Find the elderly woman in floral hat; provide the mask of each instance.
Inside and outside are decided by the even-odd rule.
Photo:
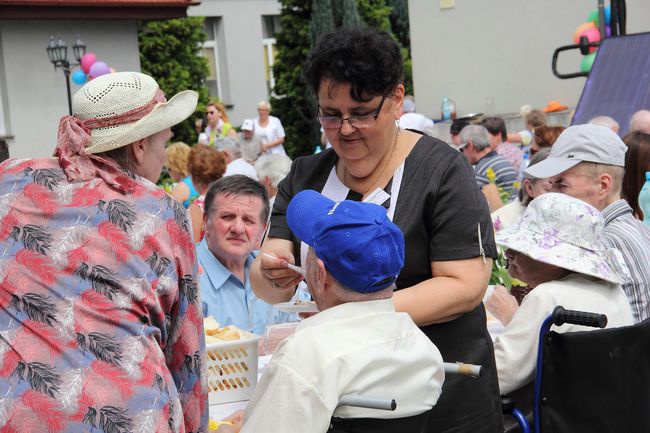
[[[508,272],[515,278],[528,282],[533,289],[523,300],[522,304],[517,308],[513,297],[512,318],[505,321],[505,329],[496,339],[494,346],[499,383],[501,393],[509,393],[525,385],[533,379],[537,352],[537,338],[542,321],[559,305],[569,309],[607,314],[609,328],[633,324],[633,317],[628,300],[620,285],[627,276],[627,269],[617,250],[605,249],[600,240],[604,226],[603,218],[597,209],[584,202],[564,194],[547,193],[533,200],[527,208],[520,222],[497,233],[495,242],[505,247],[509,263]],[[563,332],[591,329],[580,326],[567,324],[556,330]]]
[[[0,165],[0,252],[0,379],[3,395],[0,425],[8,431],[87,431],[122,432],[147,429],[158,432],[205,431],[207,427],[207,393],[202,370],[203,330],[196,275],[197,267],[187,214],[183,206],[155,185],[165,161],[165,144],[172,136],[170,127],[184,120],[195,111],[198,95],[188,89],[167,100],[154,79],[139,72],[120,72],[97,77],[73,95],[73,116],[62,117],[53,158],[25,160],[11,159]]]

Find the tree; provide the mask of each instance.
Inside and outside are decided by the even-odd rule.
[[[209,72],[207,60],[200,55],[201,45],[207,37],[203,29],[203,17],[190,17],[186,18],[140,23],[138,34],[140,53],[140,59],[142,72],[152,76],[159,84],[162,90],[168,98],[183,90],[190,89],[196,90],[199,94],[199,104],[194,115],[172,128],[175,140],[186,142],[190,144],[196,142],[197,138],[194,126],[195,120],[201,117],[210,96],[205,81]]]
[[[280,18],[281,30],[276,36],[278,51],[273,67],[276,83],[271,101],[274,113],[282,120],[286,132],[285,149],[292,157],[311,154],[320,140],[320,127],[315,118],[317,111],[316,101],[303,76],[303,66],[311,48],[319,36],[339,26],[366,25],[390,32],[391,24],[389,19],[391,12],[390,7],[386,6],[385,0],[279,0],[282,6]],[[410,73],[406,79],[410,81]]]
[[[303,77],[303,64],[309,53],[311,46],[311,34],[310,30],[311,6],[312,0],[281,0],[282,6],[280,20],[282,30],[276,36],[278,51],[273,67],[276,83],[271,101],[274,113],[281,119],[286,133],[285,150],[293,157],[312,153],[315,144],[319,138],[319,127],[315,120],[316,111],[313,102],[309,101],[310,90]]]
[[[385,0],[391,11],[389,16],[391,29],[401,46],[404,61],[405,79],[406,94],[413,94],[412,73],[412,63],[410,47],[410,28],[408,12],[408,0]]]
[[[332,11],[332,5],[331,0],[312,0],[312,4],[310,22],[310,31],[312,46],[314,46],[322,34],[329,33],[333,31],[335,27],[334,18]]]
[[[355,27],[361,25],[361,20],[357,8],[356,0],[343,0],[342,5],[342,11],[343,13],[341,25],[344,27]]]

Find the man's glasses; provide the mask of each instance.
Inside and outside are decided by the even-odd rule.
[[[340,129],[342,126],[344,121],[348,121],[351,126],[358,129],[367,128],[373,126],[381,110],[386,97],[387,96],[383,96],[377,109],[370,113],[364,115],[354,116],[350,116],[346,118],[343,118],[335,116],[323,116],[319,115],[318,119],[321,125],[325,129]]]

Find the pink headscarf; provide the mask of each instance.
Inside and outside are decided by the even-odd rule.
[[[85,150],[91,143],[91,130],[98,128],[135,122],[149,114],[158,103],[167,102],[164,94],[160,89],[149,103],[141,107],[111,117],[103,118],[80,119],[73,116],[64,116],[61,120],[59,125],[56,148],[53,155],[59,159],[59,164],[66,174],[69,181],[89,181],[99,176],[116,189],[126,194],[133,192],[137,184],[116,162],[93,154],[89,154]]]

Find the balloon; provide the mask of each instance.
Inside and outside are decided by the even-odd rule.
[[[93,52],[88,52],[82,56],[80,63],[82,69],[84,73],[88,74],[92,65],[96,62],[96,56]]]
[[[597,8],[591,11],[588,16],[587,21],[589,22],[593,22],[597,27],[599,24],[599,13]],[[610,25],[611,23],[611,8],[612,7],[608,6],[604,8],[605,21],[606,25]]]
[[[78,69],[71,74],[73,82],[78,85],[83,85],[87,80],[86,74],[82,71],[82,70]]]
[[[102,61],[96,61],[90,68],[89,75],[94,78],[103,75],[110,73],[110,69],[107,64]]]
[[[591,69],[593,65],[597,53],[594,52],[584,56],[581,62],[580,68],[581,72],[590,72]]]
[[[573,40],[576,45],[577,43],[578,45],[580,36],[585,30],[592,29],[596,29],[596,25],[592,22],[586,22],[588,23],[584,23],[577,27],[573,34]]]
[[[578,36],[586,36],[589,42],[597,42],[601,40],[600,33],[597,28],[593,28],[584,31]],[[596,47],[590,47],[589,52],[592,53],[598,48]]]
[[[598,25],[599,17],[599,13],[597,8],[591,11],[588,16],[587,21],[590,22],[595,23],[593,24]]]
[[[110,73],[116,73],[116,70],[114,68],[110,67],[109,70],[110,68]]]
[[[605,30],[605,37],[607,38],[611,36],[611,27],[608,25],[606,25]]]

